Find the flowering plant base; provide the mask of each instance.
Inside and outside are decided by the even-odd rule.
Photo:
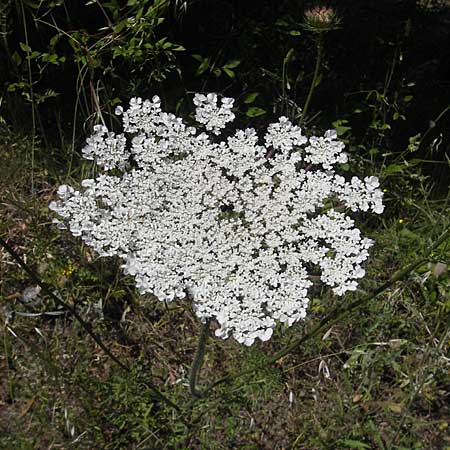
[[[308,305],[308,290],[312,285],[311,274],[320,273],[320,280],[338,295],[356,289],[358,280],[365,275],[362,264],[367,258],[372,241],[363,237],[347,212],[372,211],[378,214],[384,210],[377,177],[345,177],[336,173],[336,166],[347,161],[343,146],[332,129],[323,136],[304,137],[301,129],[284,117],[268,126],[263,143],[252,128],[225,134],[226,125],[234,119],[233,99],[223,98],[219,101],[217,94],[195,95],[195,119],[206,132],[185,124],[182,119],[162,111],[159,98],[155,96],[152,100],[132,99],[126,111],[119,107],[115,112],[123,118],[123,134],[115,134],[102,125],[96,126],[83,151],[86,158],[94,160],[104,171],[95,179],[83,179],[81,192],[65,184],[58,189],[60,200],[49,205],[60,217],[59,224],[79,236],[101,256],[117,255],[122,258],[125,272],[135,277],[137,287],[141,293],[151,293],[164,302],[188,296],[192,301],[197,315],[203,323],[213,318],[220,324],[215,334],[223,339],[232,335],[238,342],[250,345],[258,338],[263,341],[270,339],[277,321],[291,325],[305,318]]]

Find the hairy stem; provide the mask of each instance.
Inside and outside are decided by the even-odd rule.
[[[303,109],[299,122],[299,126],[302,126],[305,120],[309,105],[315,88],[317,83],[320,68],[322,60],[323,48],[323,39],[320,34],[317,38],[317,53],[315,67],[313,76],[308,94]]]
[[[199,398],[204,396],[204,392],[197,390],[197,383],[200,371],[203,365],[206,349],[206,345],[209,335],[209,320],[208,322],[202,323],[201,330],[198,340],[197,344],[197,348],[194,356],[189,375],[189,385],[191,396]]]

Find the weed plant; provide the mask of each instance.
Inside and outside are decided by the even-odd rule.
[[[199,4],[190,2],[88,2],[96,13],[90,28],[73,20],[76,2],[4,2],[0,8],[3,71],[0,76],[3,86],[0,137],[0,236],[50,290],[41,289],[2,247],[0,251],[0,449],[13,449],[303,449],[450,449],[450,272],[450,239],[426,252],[450,224],[450,202],[446,177],[446,106],[424,87],[423,75],[436,90],[442,89],[425,59],[416,65],[406,58],[419,48],[410,30],[422,25],[414,9],[398,10],[397,33],[383,34],[379,49],[367,56],[367,70],[376,74],[352,86],[332,76],[340,67],[334,51],[338,51],[354,73],[354,68],[343,50],[353,9],[343,16],[339,28],[325,35],[319,68],[314,77],[317,38],[299,25],[300,10],[285,11],[258,5],[260,13],[221,24],[224,34],[208,39],[208,45],[173,39],[161,20],[175,6],[188,32]],[[330,121],[350,148],[352,169],[366,174],[376,169],[385,191],[386,212],[381,219],[366,220],[362,230],[376,241],[365,282],[346,300],[349,304],[365,297],[414,261],[422,261],[376,297],[286,353],[280,353],[314,328],[338,302],[329,292],[316,291],[307,323],[292,328],[276,327],[272,340],[246,348],[232,341],[208,340],[200,382],[221,381],[205,396],[192,403],[188,387],[188,374],[200,331],[187,302],[169,306],[137,293],[131,280],[119,270],[119,261],[102,262],[88,249],[53,227],[47,206],[56,196],[56,186],[90,176],[78,155],[82,125],[103,120],[109,124],[116,101],[147,89],[165,93],[170,104],[183,87],[171,88],[181,69],[183,86],[240,93],[248,108],[238,120],[283,113],[311,128]],[[73,309],[124,367],[114,363],[61,302]],[[420,102],[435,127],[417,126],[416,101],[427,94],[431,102]],[[70,72],[72,94],[48,84],[51,80]],[[443,9],[438,18],[429,11],[426,20],[442,24]],[[236,30],[240,31],[238,45],[242,53],[232,51]],[[150,385],[183,411],[178,414]],[[333,102],[337,85],[346,102]],[[270,41],[274,52],[261,52],[264,40]],[[277,16],[276,23],[264,21],[269,11]],[[142,55],[141,38],[151,45]],[[305,107],[311,85],[315,93]],[[355,27],[368,25],[363,16]],[[189,57],[180,61],[184,46]],[[431,35],[439,41],[437,25]],[[268,365],[269,355],[280,355]],[[332,112],[325,104],[339,105]],[[62,111],[69,105],[70,117]]]

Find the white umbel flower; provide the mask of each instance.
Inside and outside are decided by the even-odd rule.
[[[332,166],[337,163],[343,163],[347,162],[347,155],[343,150],[345,146],[343,142],[337,140],[337,134],[335,130],[328,130],[323,137],[317,137],[313,136],[309,140],[310,145],[305,148],[306,154],[305,161],[315,165],[321,165],[325,169],[332,169]]]
[[[85,157],[96,161],[106,171],[94,179],[83,180],[80,192],[65,184],[58,189],[60,200],[49,205],[67,228],[102,256],[117,255],[122,258],[124,271],[135,278],[137,288],[143,293],[151,293],[164,302],[190,296],[199,320],[216,319],[219,325],[216,335],[222,338],[232,337],[246,345],[270,339],[277,321],[290,326],[306,317],[309,300],[308,291],[312,284],[310,273],[320,273],[321,280],[338,295],[356,289],[358,281],[364,274],[363,263],[373,242],[363,237],[350,217],[325,205],[337,204],[349,210],[383,212],[382,195],[377,177],[347,179],[335,173],[334,164],[347,161],[343,145],[331,130],[322,137],[305,138],[299,128],[283,117],[269,126],[262,146],[254,129],[239,130],[223,141],[216,141],[184,123],[182,119],[162,111],[160,99],[156,96],[151,100],[131,99],[129,109],[116,108],[123,121],[124,134],[115,135],[103,126],[96,127],[84,150]],[[196,120],[216,135],[235,117],[232,111],[233,99],[219,99],[216,94],[195,95]],[[114,168],[116,175],[107,174]]]
[[[231,110],[235,99],[229,98],[222,98],[220,107],[217,105],[218,101],[218,96],[214,93],[210,93],[206,95],[200,94],[195,94],[194,100],[194,104],[196,107],[196,121],[204,125],[208,131],[212,131],[216,135],[220,134],[220,130],[224,128],[228,122],[234,121],[235,115]]]

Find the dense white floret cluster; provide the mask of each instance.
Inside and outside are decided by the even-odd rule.
[[[132,99],[127,111],[119,107],[115,113],[122,115],[124,134],[116,135],[102,126],[96,127],[84,150],[85,157],[96,161],[105,171],[96,178],[83,180],[80,192],[65,184],[58,189],[60,200],[50,205],[73,234],[79,236],[101,256],[117,255],[124,259],[124,271],[134,277],[141,293],[151,293],[163,301],[190,296],[200,320],[216,319],[220,326],[215,334],[223,338],[231,335],[240,342],[250,346],[258,338],[264,341],[270,338],[277,320],[290,325],[305,318],[312,273],[316,275],[338,295],[356,289],[358,280],[365,275],[361,264],[367,259],[371,241],[363,237],[345,210],[383,212],[382,194],[376,177],[347,179],[335,173],[334,164],[347,161],[343,145],[331,130],[322,137],[307,137],[285,117],[269,127],[262,146],[254,129],[239,130],[222,141],[185,124],[180,118],[162,111],[159,97],[154,96],[152,100]],[[234,118],[231,99],[222,99],[219,108],[217,94],[197,95],[194,100],[197,121],[216,135]]]
[[[235,116],[232,110],[234,99],[225,97],[221,99],[221,106],[217,107],[218,96],[214,93],[210,93],[206,95],[200,94],[195,94],[194,101],[193,101],[196,108],[196,113],[195,118],[197,122],[205,125],[207,131],[212,131],[214,134],[219,135],[222,128],[229,122],[234,120]]]

